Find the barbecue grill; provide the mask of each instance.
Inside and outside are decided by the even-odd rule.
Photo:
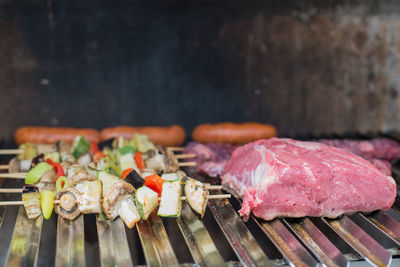
[[[275,125],[280,136],[310,140],[316,138],[362,138],[383,135],[400,136],[400,64],[399,32],[400,24],[400,1],[322,1],[316,0],[279,1],[185,0],[140,1],[114,0],[111,4],[106,1],[12,1],[2,0],[0,7],[0,146],[7,149],[13,145],[12,135],[19,126],[34,125],[102,128],[117,125],[162,125],[181,124],[188,134],[199,123],[258,121]],[[245,223],[239,216],[240,200],[234,197],[228,200],[209,200],[206,215],[202,220],[184,203],[181,218],[158,218],[153,214],[148,221],[141,221],[132,229],[127,229],[119,218],[113,222],[91,215],[81,215],[72,223],[54,215],[49,221],[27,219],[23,207],[0,206],[0,262],[10,266],[115,266],[147,265],[154,266],[329,266],[400,265],[400,197],[390,210],[366,214],[345,215],[335,220],[322,218],[278,219],[268,222],[252,217]],[[20,188],[21,182],[6,179],[1,187]],[[400,185],[400,166],[394,165],[392,174]],[[0,200],[20,199],[14,194],[0,194]]]
[[[359,213],[334,219],[318,218],[305,218],[295,219],[285,218],[265,221],[252,217],[245,223],[236,212],[240,206],[240,200],[236,198],[209,200],[207,213],[202,221],[184,202],[181,216],[176,219],[162,219],[153,213],[147,221],[140,221],[133,230],[126,230],[121,219],[110,221],[99,216],[81,214],[77,219],[70,221],[54,216],[52,220],[43,223],[42,215],[34,220],[27,219],[24,206],[1,208],[2,229],[0,231],[4,244],[9,244],[5,262],[7,266],[34,266],[41,265],[70,266],[131,266],[136,265],[159,266],[319,266],[360,266],[368,263],[378,266],[397,266],[400,262],[400,212],[397,202],[390,210],[364,214]],[[17,214],[13,231],[7,233],[3,230],[14,223]],[[400,174],[400,169],[393,167],[395,176]],[[11,181],[7,184],[14,185],[17,181]],[[11,196],[0,196],[4,199]]]

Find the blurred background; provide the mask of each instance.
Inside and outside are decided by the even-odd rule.
[[[257,121],[275,125],[282,136],[303,137],[396,134],[400,131],[400,1],[305,1],[265,1],[223,0],[203,1],[195,0],[133,1],[122,0],[106,1],[0,0],[0,143],[7,144],[12,142],[12,135],[17,127],[28,125],[41,125],[103,128],[114,125],[159,125],[182,124],[189,133],[198,123],[228,121]]]

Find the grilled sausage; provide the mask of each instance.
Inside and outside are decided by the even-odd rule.
[[[223,122],[225,123],[209,124],[203,124],[199,125],[193,130],[192,135],[193,140],[204,143],[220,143],[239,144],[243,144],[254,141],[260,139],[266,139],[277,136],[276,128],[270,125],[252,122],[242,123],[233,123]]]
[[[76,136],[80,135],[84,136],[87,140],[92,141],[98,143],[100,140],[100,136],[98,131],[94,129],[81,129],[73,128],[51,127],[29,126],[27,127],[22,127],[17,130],[14,135],[14,139],[17,144],[21,144],[26,143],[49,144],[54,143],[57,141],[65,141],[71,143],[73,142]]]
[[[179,125],[173,125],[168,127],[150,126],[141,127],[121,126],[111,127],[103,129],[100,134],[102,141],[108,140],[117,137],[132,138],[133,134],[136,133],[143,134],[147,135],[152,142],[157,145],[172,146],[179,146],[183,144],[186,138],[186,134],[183,128]]]

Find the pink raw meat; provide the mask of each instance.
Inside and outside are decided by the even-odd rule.
[[[243,198],[243,204],[239,214],[248,217],[252,211],[255,216],[268,220],[280,217],[323,216],[333,218],[343,214],[361,211],[368,212],[381,209],[385,210],[391,207],[396,197],[396,185],[393,178],[384,174],[369,162],[356,155],[337,148],[314,142],[305,142],[288,139],[273,138],[268,140],[260,140],[238,148],[233,153],[231,158],[225,167],[224,172],[221,178],[223,186],[229,188]]]

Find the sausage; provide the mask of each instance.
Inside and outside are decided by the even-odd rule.
[[[185,140],[186,136],[185,131],[182,126],[178,125],[173,125],[168,127],[154,126],[135,127],[127,126],[119,126],[106,128],[101,131],[100,136],[102,141],[108,140],[117,137],[132,138],[134,133],[144,134],[148,136],[150,140],[156,145],[171,146],[179,146],[183,144]]]
[[[58,141],[65,141],[69,143],[73,142],[76,136],[81,135],[85,137],[88,141],[92,141],[98,143],[100,140],[100,135],[98,131],[94,129],[85,128],[85,129],[72,128],[54,127],[30,126],[22,127],[17,129],[14,135],[14,139],[17,144],[29,143],[44,144],[50,144],[54,143]]]
[[[192,135],[193,140],[203,143],[220,143],[239,144],[243,144],[254,141],[260,139],[266,139],[277,136],[276,128],[270,125],[252,122],[240,123],[235,123],[223,122],[225,123],[209,124],[203,124],[199,125],[193,130]]]

